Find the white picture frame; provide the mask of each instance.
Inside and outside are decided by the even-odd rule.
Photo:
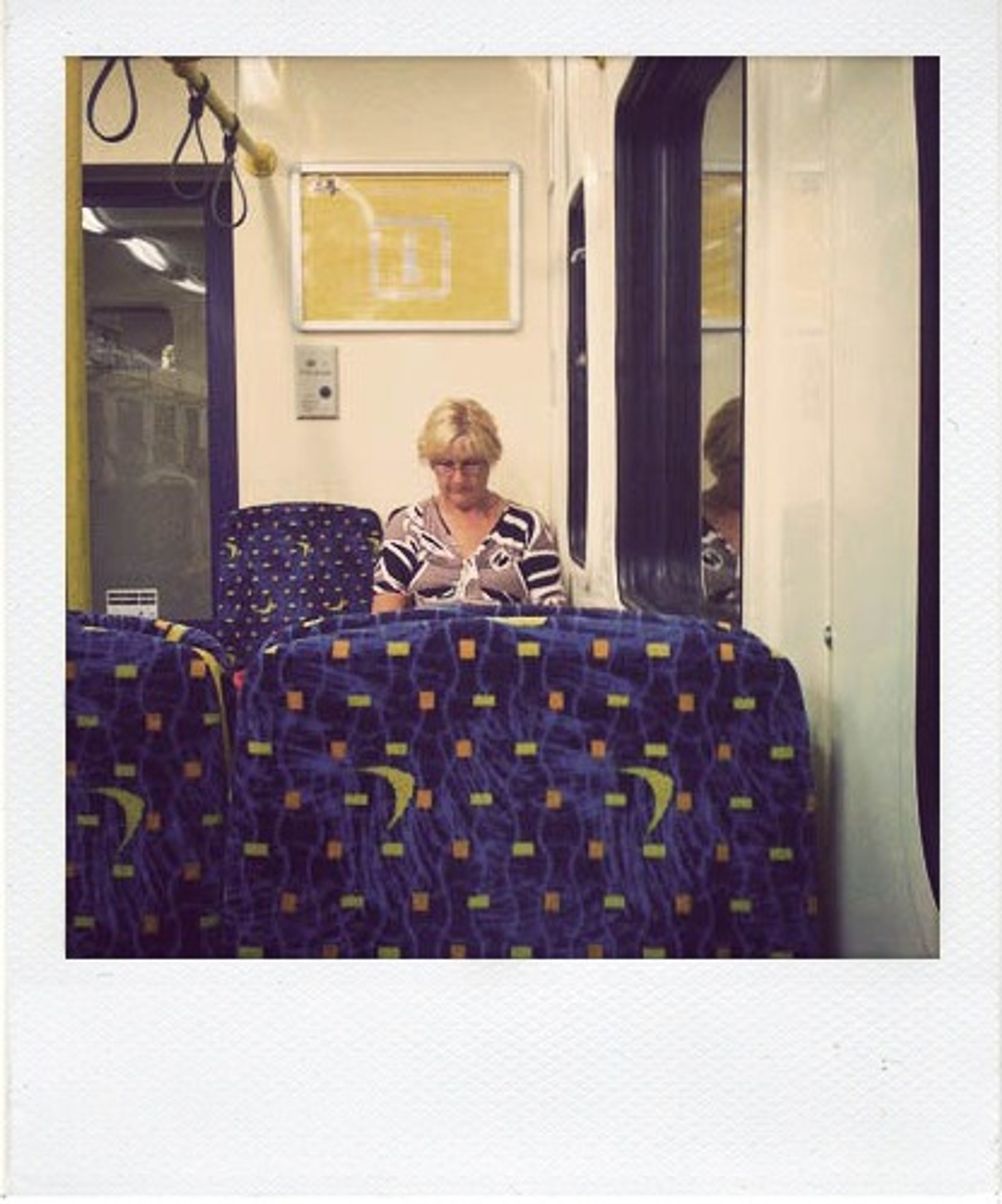
[[[521,325],[521,172],[517,165],[508,162],[436,163],[343,162],[300,164],[290,171],[294,325],[301,331],[477,330],[511,331]]]

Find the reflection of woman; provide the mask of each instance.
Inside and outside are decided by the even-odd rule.
[[[740,601],[741,490],[742,462],[741,399],[735,396],[718,409],[708,423],[703,444],[703,454],[716,481],[702,494],[702,565],[703,591],[707,601],[725,606],[736,614]]]
[[[488,488],[490,470],[501,456],[501,444],[494,420],[484,407],[470,399],[442,401],[430,414],[418,439],[418,455],[433,469],[436,485],[436,495],[391,513],[375,568],[373,612],[396,610],[408,605],[479,604],[522,601],[550,605],[566,604],[555,534],[541,515],[532,508],[503,499]]]

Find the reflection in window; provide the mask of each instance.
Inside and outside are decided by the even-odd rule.
[[[734,611],[711,604],[705,595],[701,567],[702,492],[713,480],[702,475],[703,396],[720,402],[735,394],[718,383],[717,366],[731,356],[740,365],[740,317],[735,318],[734,295],[740,296],[740,254],[716,231],[719,224],[726,230],[734,199],[731,176],[740,175],[740,158],[717,151],[719,118],[706,110],[712,98],[728,91],[733,58],[638,58],[619,96],[616,119],[616,249],[617,563],[620,595],[627,606],[658,611],[732,618]],[[724,380],[740,379],[734,370]]]
[[[742,469],[743,209],[743,59],[734,60],[708,99],[703,127],[701,177],[701,422],[703,458],[702,475],[702,580],[705,599],[711,611],[738,623],[740,619],[741,491]]]
[[[157,587],[164,614],[175,618],[211,615],[210,477],[208,456],[199,453],[200,433],[207,423],[209,393],[205,295],[182,285],[206,277],[205,252],[206,232],[201,208],[178,205],[137,205],[85,210],[84,275],[87,328],[87,381],[90,471],[91,559],[95,606],[102,609],[108,589]],[[155,248],[159,257],[135,254],[135,246]]]

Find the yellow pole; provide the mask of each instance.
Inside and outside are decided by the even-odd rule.
[[[200,59],[172,57],[164,59],[172,66],[174,73],[204,93],[204,102],[214,114],[226,132],[232,133],[236,126],[236,141],[247,153],[247,165],[252,174],[259,177],[267,177],[273,173],[277,164],[277,154],[269,144],[255,141],[239,122],[237,117],[212,87],[208,78],[197,65]]]
[[[66,58],[65,133],[65,233],[66,253],[65,295],[66,467],[66,589],[68,608],[91,609],[89,490],[83,274],[82,199],[82,67],[80,58]]]

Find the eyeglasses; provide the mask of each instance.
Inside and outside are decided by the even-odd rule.
[[[432,467],[435,471],[444,475],[450,475],[457,470],[464,475],[473,475],[485,470],[487,462],[481,459],[476,459],[457,461],[445,459],[445,460],[432,460]]]

